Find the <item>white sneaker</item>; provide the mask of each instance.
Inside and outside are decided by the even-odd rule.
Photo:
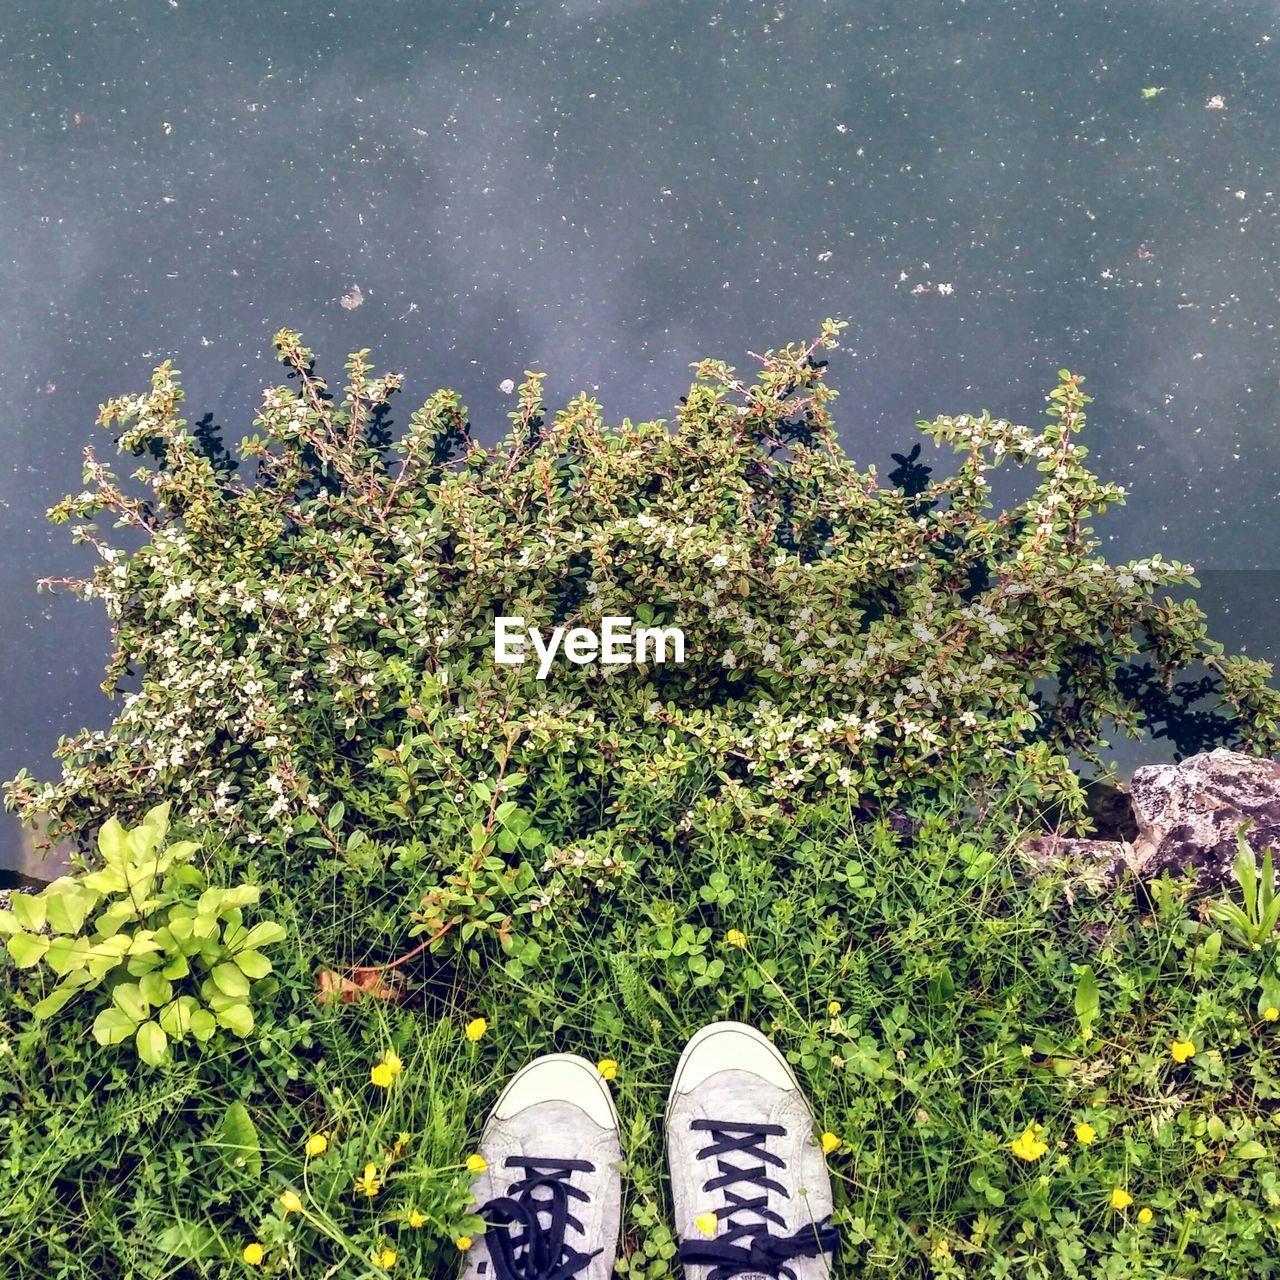
[[[466,1280],[609,1280],[618,1249],[621,1213],[621,1148],[617,1116],[607,1085],[593,1065],[575,1054],[554,1054],[536,1058],[513,1077],[497,1101],[485,1125],[479,1149],[489,1167],[475,1183],[476,1211],[489,1224],[467,1255]]]
[[[816,1280],[829,1275],[839,1235],[830,1221],[833,1207],[830,1179],[809,1106],[784,1056],[762,1033],[740,1022],[719,1022],[703,1028],[691,1038],[678,1063],[667,1107],[668,1158],[680,1258],[688,1280]]]

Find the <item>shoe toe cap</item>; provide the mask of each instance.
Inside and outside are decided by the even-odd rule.
[[[595,1124],[606,1129],[617,1129],[617,1117],[607,1085],[594,1066],[579,1056],[570,1054],[553,1054],[537,1058],[516,1074],[494,1107],[493,1116],[499,1120],[509,1120],[531,1107],[553,1102],[570,1103],[586,1113]]]

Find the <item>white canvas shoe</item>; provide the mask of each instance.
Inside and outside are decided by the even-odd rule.
[[[554,1054],[537,1058],[514,1075],[490,1113],[478,1148],[488,1167],[475,1183],[476,1211],[488,1224],[467,1255],[464,1280],[610,1280],[618,1248],[621,1213],[621,1149],[617,1115],[607,1086],[593,1065],[575,1054]]]
[[[668,1155],[679,1254],[688,1280],[821,1280],[829,1275],[838,1237],[831,1220],[833,1205],[830,1179],[809,1105],[786,1060],[769,1039],[747,1024],[719,1021],[693,1035],[678,1064],[666,1112]]]

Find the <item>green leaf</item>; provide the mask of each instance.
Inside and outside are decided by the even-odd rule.
[[[122,892],[127,888],[127,882],[122,869],[117,867],[107,867],[83,876],[82,883],[91,889],[104,895]],[[112,908],[126,911],[126,915],[130,913],[130,906],[127,902]]]
[[[47,917],[47,901],[44,897],[15,892],[10,897],[10,909],[23,929],[36,934],[45,927]]]
[[[99,1044],[105,1046],[119,1044],[133,1036],[137,1024],[118,1008],[108,1008],[101,1011],[96,1017],[92,1026],[92,1033]]]
[[[112,990],[111,997],[114,1004],[136,1024],[146,1020],[149,1016],[150,1006],[144,997],[137,983],[122,983]]]
[[[197,841],[179,841],[168,845],[165,851],[165,860],[174,863],[180,863],[191,857],[200,847]],[[175,868],[174,875],[183,878],[184,867]],[[202,874],[195,868],[186,868],[185,870],[194,871],[197,878]],[[195,883],[191,880],[183,879],[183,883]]]
[[[192,937],[198,939],[212,939],[217,937],[219,929],[218,919],[216,915],[201,913],[191,922]]]
[[[8,936],[21,931],[21,926],[12,912],[5,910],[0,910],[0,937]]]
[[[128,921],[136,918],[131,904],[127,899],[110,905],[100,913],[94,922],[97,932],[105,936],[116,935],[120,927]]]
[[[201,894],[197,904],[197,910],[201,915],[210,916],[216,915],[220,909],[227,890],[220,886],[214,886],[207,889]]]
[[[210,975],[214,983],[223,994],[232,998],[240,998],[249,995],[250,984],[248,979],[234,963],[222,963],[213,968]]]
[[[260,1141],[257,1130],[244,1103],[237,1100],[229,1105],[222,1119],[219,1136],[223,1158],[232,1168],[245,1171],[255,1178],[261,1177],[262,1163]]]
[[[75,969],[84,969],[87,965],[92,951],[91,944],[84,937],[57,936],[50,941],[46,957],[47,962],[52,970],[60,976],[65,975]]]
[[[243,940],[242,945],[249,950],[258,950],[282,941],[287,937],[285,929],[279,924],[273,921],[263,921],[253,926]]]
[[[206,885],[206,879],[204,873],[197,867],[184,863],[177,866],[172,870],[167,878],[166,887],[176,884],[203,890]],[[171,846],[170,853],[176,852],[181,846]]]
[[[272,970],[272,962],[259,952],[253,951],[245,951],[237,954],[233,957],[233,961],[248,978],[256,980],[266,977]]]
[[[1092,1027],[1100,1014],[1100,993],[1092,967],[1084,966],[1079,970],[1074,1000],[1075,1011],[1080,1023],[1083,1039],[1088,1042],[1092,1033]]]
[[[1235,1158],[1245,1160],[1252,1160],[1265,1158],[1268,1154],[1267,1149],[1262,1143],[1256,1140],[1251,1140],[1238,1143],[1231,1153]]]
[[[73,981],[67,981],[54,988],[52,992],[34,1005],[32,1009],[33,1016],[38,1020],[48,1019],[61,1010],[77,993],[83,984]]]
[[[206,1260],[225,1256],[225,1252],[216,1235],[211,1228],[184,1221],[179,1221],[161,1231],[154,1241],[158,1251],[169,1256],[191,1261]]]
[[[163,955],[159,953],[150,953],[131,958],[126,965],[127,972],[132,976],[138,978],[159,968],[163,962]]]
[[[159,1024],[154,1021],[147,1021],[138,1028],[136,1035],[136,1045],[138,1056],[145,1062],[153,1067],[160,1066],[166,1058],[168,1050],[168,1038]]]
[[[936,1007],[943,1007],[951,1001],[955,993],[955,984],[949,966],[944,965],[940,971],[931,977],[928,983],[928,994],[930,1003]]]
[[[181,1040],[193,1030],[193,1017],[200,1009],[199,1003],[192,996],[182,996],[167,1005],[159,1014],[158,1021],[167,1034],[177,1040]]]
[[[218,1010],[216,1017],[217,1023],[237,1036],[243,1038],[249,1035],[253,1028],[254,1022],[252,1013],[248,1005],[243,1003],[235,1003]]]
[[[113,816],[103,823],[98,832],[97,843],[99,852],[106,866],[119,872],[123,871],[128,852],[125,832],[118,820]]]
[[[7,939],[5,947],[17,968],[30,968],[36,965],[49,949],[50,941],[49,937],[20,933]]]
[[[79,933],[89,912],[100,900],[100,895],[76,882],[72,877],[61,877],[47,887],[44,892],[47,900],[47,917],[50,928],[58,933],[69,934]]]
[[[155,972],[144,974],[140,979],[138,985],[142,995],[152,1006],[160,1006],[166,1004],[172,997],[173,991],[172,984],[160,974]]]
[[[203,1043],[209,1040],[216,1032],[217,1024],[214,1015],[206,1009],[201,1008],[191,1013],[190,1024],[191,1033],[197,1041]]]
[[[224,891],[220,913],[224,913],[231,909],[258,904],[261,896],[261,890],[258,886],[248,885],[242,885]]]

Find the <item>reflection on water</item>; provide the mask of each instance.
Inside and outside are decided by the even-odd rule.
[[[20,827],[10,814],[10,820],[6,825],[6,834],[11,836],[11,844],[0,853],[0,889],[29,886],[55,878],[67,868],[70,846],[64,842],[46,851],[36,849],[43,839],[40,831]]]
[[[1274,4],[1131,0],[1072,6],[883,0],[573,0],[493,7],[429,0],[322,6],[4,0],[0,222],[0,569],[0,779],[25,768],[48,777],[57,734],[107,727],[111,707],[98,690],[108,636],[100,610],[34,593],[38,577],[84,573],[89,556],[43,520],[46,508],[80,487],[82,446],[113,456],[93,418],[104,399],[145,389],[154,365],[169,357],[182,372],[191,421],[213,412],[234,441],[249,429],[263,386],[280,380],[269,337],[280,326],[299,328],[332,371],[350,351],[370,347],[381,369],[403,371],[415,404],[442,385],[457,389],[484,439],[506,429],[510,382],[528,367],[547,371],[547,403],[596,392],[610,420],[667,417],[702,356],[750,367],[743,353],[811,336],[824,315],[853,321],[831,372],[841,439],[854,460],[915,477],[920,461],[903,429],[922,417],[983,410],[1033,426],[1059,366],[1089,377],[1091,461],[1131,496],[1098,527],[1110,560],[1154,554],[1222,567],[1280,567],[1274,518],[1280,353],[1273,336],[1280,188],[1273,179],[1280,76]],[[1273,643],[1234,587],[1215,605],[1207,575],[1204,604],[1221,641],[1261,657]],[[33,863],[11,815],[0,814],[0,867]],[[1157,747],[1117,745],[1126,766]]]

